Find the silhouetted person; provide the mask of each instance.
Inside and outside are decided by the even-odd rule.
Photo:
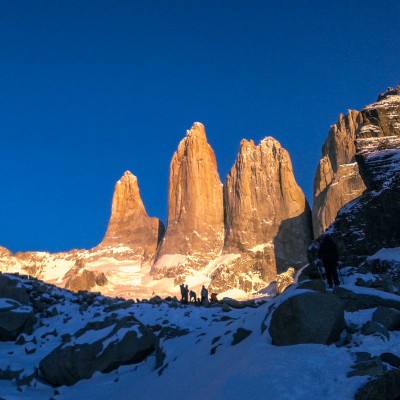
[[[184,302],[187,303],[188,303],[189,295],[189,290],[188,285],[185,285],[184,292]]]
[[[192,300],[196,303],[197,296],[195,292],[192,290],[190,290],[190,302],[192,302]]]
[[[329,288],[333,288],[332,287],[333,282],[336,286],[340,285],[338,277],[337,264],[339,260],[339,256],[337,248],[331,237],[327,235],[323,239],[320,245],[318,252],[318,258],[321,259],[323,265],[325,269],[326,275],[327,280]]]
[[[203,284],[201,291],[201,302],[203,305],[207,303],[208,301],[208,290],[206,289],[204,285]]]
[[[181,300],[182,303],[188,303],[188,296],[189,292],[188,285],[185,286],[183,283],[181,285],[180,283]]]

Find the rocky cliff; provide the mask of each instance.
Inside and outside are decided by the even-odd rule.
[[[322,156],[314,178],[313,221],[314,235],[318,238],[334,220],[340,208],[361,195],[367,186],[371,184],[371,178],[376,180],[379,175],[374,165],[374,172],[369,176],[363,161],[363,154],[368,154],[378,149],[398,148],[397,134],[400,125],[398,109],[398,98],[400,90],[400,85],[396,88],[390,88],[385,92],[379,95],[377,102],[366,107],[361,112],[355,111],[349,111],[348,115],[339,117],[338,122],[332,126],[322,150]],[[385,177],[385,170],[380,175]],[[358,158],[356,163],[356,153]]]
[[[359,112],[350,110],[347,116],[340,115],[338,121],[331,128],[322,149],[322,156],[318,166],[314,179],[312,219],[314,235],[317,237],[324,232],[327,228],[334,220],[339,209],[343,206],[359,196],[365,189],[365,185],[359,173],[358,165],[355,161],[355,138],[356,132],[359,128],[362,118]]]
[[[211,147],[207,142],[204,126],[196,122],[191,129],[187,131],[186,136],[180,143],[177,150],[173,156],[170,167],[168,202],[168,221],[166,233],[158,252],[156,261],[152,269],[152,274],[155,278],[170,277],[181,280],[180,276],[186,275],[189,269],[199,270],[220,253],[223,247],[224,229],[222,184],[218,174],[215,156]]]
[[[379,97],[379,101],[364,108],[361,114],[362,123],[357,130],[355,136],[356,158],[360,173],[366,185],[366,189],[361,196],[355,199],[340,210],[336,219],[327,232],[332,235],[338,246],[342,261],[355,266],[359,265],[365,260],[379,251],[383,248],[395,248],[400,246],[400,103],[400,86],[396,89],[391,89]]]
[[[242,140],[236,161],[226,179],[224,187],[225,221],[225,238],[223,254],[211,276],[211,290],[224,291],[230,289],[241,289],[247,292],[259,290],[275,279],[277,274],[285,271],[292,266],[298,267],[306,262],[306,250],[312,238],[310,209],[303,193],[295,180],[289,154],[274,138],[266,137],[257,147],[253,141]]]

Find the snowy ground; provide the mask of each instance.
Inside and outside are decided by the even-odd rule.
[[[18,387],[15,381],[1,380],[0,385],[0,398],[5,400],[26,399],[33,400],[46,399],[75,400],[82,397],[87,400],[116,399],[179,399],[187,397],[193,400],[246,399],[352,399],[357,388],[367,381],[367,376],[347,378],[355,359],[354,352],[367,351],[375,356],[388,351],[400,356],[400,332],[391,332],[389,341],[377,335],[368,336],[356,335],[354,341],[345,347],[306,344],[282,347],[272,345],[268,330],[262,331],[261,327],[272,302],[281,302],[294,292],[295,287],[291,287],[281,296],[255,308],[249,307],[224,312],[220,306],[208,308],[191,305],[180,305],[176,308],[165,302],[159,305],[144,303],[133,304],[128,308],[115,311],[120,315],[134,314],[144,324],[152,326],[157,324],[188,331],[187,335],[161,340],[161,345],[166,355],[163,372],[155,369],[155,356],[150,356],[140,364],[121,367],[107,374],[97,373],[89,380],[83,380],[70,387],[52,388],[39,379],[32,382],[30,386]],[[73,333],[91,321],[104,319],[107,314],[100,302],[96,302],[85,311],[81,312],[73,294],[67,293],[66,300],[54,306],[59,314],[48,317],[35,327],[34,335],[38,344],[17,345],[12,342],[0,342],[0,368],[23,369],[29,374],[44,356],[61,343],[61,334]],[[346,320],[360,326],[371,318],[373,309],[346,314]],[[235,345],[231,344],[238,328],[243,328],[252,332],[247,338]],[[345,287],[354,289],[354,278],[346,278]],[[95,334],[84,334],[87,341],[95,340]],[[26,354],[30,347],[36,350],[31,354]],[[56,293],[66,293],[55,287]],[[52,334],[56,328],[57,335]]]

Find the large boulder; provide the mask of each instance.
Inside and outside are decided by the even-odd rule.
[[[374,313],[372,317],[373,321],[382,325],[388,330],[400,330],[400,311],[391,308],[383,307],[378,307]]]
[[[385,373],[370,381],[362,387],[357,391],[355,396],[355,400],[398,400],[400,396],[400,370],[393,370],[385,372]]]
[[[378,307],[386,307],[395,309],[400,311],[400,296],[392,294],[382,294],[379,290],[369,289],[363,292],[357,293],[343,287],[335,287],[334,291],[333,293],[344,301],[346,311],[353,312],[364,309],[368,309]]]
[[[41,361],[39,367],[44,379],[54,386],[71,385],[82,379],[89,379],[95,371],[108,372],[122,365],[137,363],[143,360],[158,348],[158,339],[152,332],[131,315],[118,320],[108,319],[101,322],[91,322],[84,328],[75,333],[70,342],[64,344],[56,348]]]
[[[14,341],[22,333],[30,334],[35,321],[35,316],[32,307],[20,303],[14,300],[5,298],[0,298],[0,341]]]
[[[8,275],[4,274],[0,274],[0,297],[5,298],[12,299],[24,305],[29,305],[30,301],[29,296],[26,289],[18,278]]]
[[[278,306],[272,315],[269,330],[273,344],[278,346],[299,344],[303,343],[330,344],[339,340],[341,333],[345,327],[344,312],[344,303],[337,297],[331,294],[327,294],[316,292],[299,294],[291,297]]]

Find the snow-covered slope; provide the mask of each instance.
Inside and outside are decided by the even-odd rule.
[[[143,400],[162,398],[167,400],[188,397],[193,400],[206,398],[210,400],[251,398],[256,399],[352,399],[358,388],[365,383],[374,372],[368,371],[354,373],[356,361],[360,352],[368,352],[372,361],[385,352],[400,356],[398,345],[400,334],[398,330],[388,332],[388,336],[363,332],[362,328],[370,319],[377,307],[345,313],[346,325],[353,330],[350,340],[343,331],[341,342],[327,346],[320,344],[301,344],[290,346],[273,346],[268,329],[261,328],[270,325],[271,310],[289,298],[305,291],[293,286],[276,298],[264,303],[238,303],[227,300],[209,307],[202,307],[154,298],[151,302],[130,302],[87,293],[76,294],[38,282],[14,277],[20,287],[29,293],[30,304],[23,306],[33,308],[37,319],[31,334],[21,334],[16,341],[0,342],[0,376],[14,378],[1,381],[0,397],[5,400],[22,399],[38,400],[51,398],[64,400],[82,398],[93,400],[115,398],[121,400],[136,398]],[[161,353],[154,352],[139,363],[120,366],[107,373],[96,372],[90,379],[84,379],[71,386],[52,387],[43,378],[43,372],[38,369],[44,357],[60,346],[92,344],[108,334],[110,329],[94,328],[107,320],[118,321],[130,317],[135,317],[158,336],[162,357],[161,365],[156,356]],[[400,296],[355,285],[359,277],[377,279],[371,275],[353,275],[346,273],[344,290],[372,294],[400,303]],[[116,343],[122,339],[122,329],[110,339]],[[7,309],[7,300],[0,301],[0,314]],[[394,369],[390,364],[380,362],[382,371]],[[47,304],[40,312],[34,300]],[[28,377],[24,385],[16,382],[24,377]],[[311,312],[319,312],[317,303]]]

